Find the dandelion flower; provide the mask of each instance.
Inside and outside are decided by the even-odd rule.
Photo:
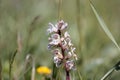
[[[41,66],[37,68],[37,73],[42,74],[51,74],[51,69],[45,66]]]

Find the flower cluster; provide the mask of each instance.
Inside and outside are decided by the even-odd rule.
[[[75,68],[75,65],[74,60],[77,60],[77,57],[75,53],[75,49],[72,43],[71,42],[70,36],[66,29],[67,29],[68,25],[67,23],[66,23],[62,20],[60,21],[55,25],[54,25],[51,23],[49,23],[49,29],[48,27],[47,31],[49,35],[48,41],[49,39],[48,49],[51,50],[54,56],[53,55],[54,62],[56,65],[56,67],[58,67],[63,64],[66,70],[68,70],[68,71]]]

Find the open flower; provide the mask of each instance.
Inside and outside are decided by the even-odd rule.
[[[55,32],[59,31],[58,30],[57,26],[56,28],[52,23],[49,23],[49,28],[47,30],[48,34]]]
[[[48,44],[54,45],[58,45],[60,42],[60,36],[57,34],[52,34],[51,37],[51,42]]]
[[[37,73],[41,74],[45,74],[46,75],[51,74],[51,69],[47,68],[49,67],[43,66],[39,66],[41,67],[38,67],[36,71],[37,71]]]
[[[75,69],[75,65],[72,59],[71,61],[69,60],[67,61],[66,62],[65,69],[66,67],[67,71],[74,69]]]

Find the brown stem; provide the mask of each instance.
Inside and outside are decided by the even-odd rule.
[[[70,80],[70,76],[69,71],[66,70],[66,80]]]
[[[62,44],[61,42],[59,46],[61,47],[61,50],[63,58],[63,62],[64,62],[65,56],[64,50],[65,51],[62,45]],[[66,68],[66,66],[63,67],[65,67],[66,75],[66,80],[70,80],[70,77],[69,72]],[[61,38],[61,32],[62,31],[58,30],[58,34],[60,35]],[[60,24],[59,28],[61,26]],[[65,65],[66,65],[66,64],[65,63]]]

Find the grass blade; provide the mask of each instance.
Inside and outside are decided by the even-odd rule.
[[[31,76],[31,80],[35,80],[35,60],[33,58],[32,67]]]
[[[102,28],[105,32],[107,35],[112,41],[118,49],[120,52],[120,48],[115,40],[115,39],[110,31],[102,18],[98,13],[95,8],[91,1],[90,0],[90,5],[98,21]]]
[[[15,59],[17,53],[17,49],[16,49],[10,58],[9,67],[9,80],[11,80],[11,77],[12,73],[11,75],[12,71],[12,65]]]
[[[78,69],[77,71],[79,79],[79,80],[83,80],[81,75]]]
[[[1,58],[0,61],[0,80],[2,80],[2,67]]]
[[[107,72],[100,80],[104,80],[107,79],[108,76],[112,74],[115,69],[116,68],[113,68]]]

